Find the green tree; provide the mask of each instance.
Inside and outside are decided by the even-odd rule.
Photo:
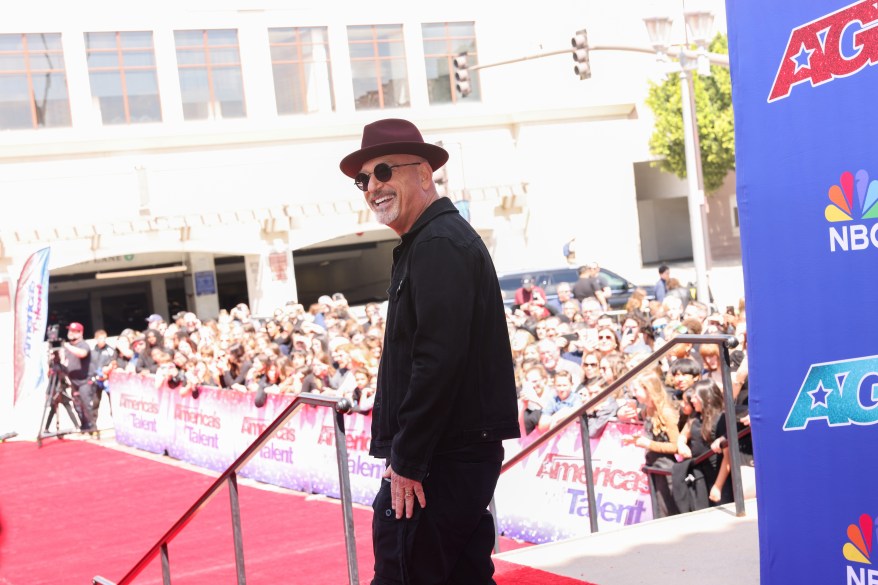
[[[709,194],[720,188],[728,172],[735,169],[734,131],[730,73],[726,67],[712,65],[710,77],[694,76],[694,89],[704,186],[705,192]],[[683,128],[682,105],[679,74],[670,75],[660,84],[650,82],[649,93],[646,103],[654,112],[656,120],[655,130],[650,139],[650,149],[653,154],[662,158],[654,163],[664,171],[670,172],[681,178],[686,178],[686,161]],[[717,35],[708,47],[710,52],[728,54],[728,43],[726,35]]]

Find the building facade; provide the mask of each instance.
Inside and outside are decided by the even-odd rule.
[[[0,21],[0,187],[10,210],[0,221],[0,329],[13,332],[13,292],[23,264],[34,251],[50,247],[50,323],[84,322],[87,336],[99,327],[114,335],[127,326],[142,330],[145,316],[157,312],[167,317],[185,308],[209,319],[238,302],[248,302],[255,314],[265,314],[291,300],[310,304],[321,294],[343,292],[352,303],[384,298],[395,234],[374,222],[355,186],[337,170],[340,158],[358,147],[362,125],[386,116],[414,120],[429,141],[440,142],[451,153],[450,163],[435,178],[483,236],[500,270],[563,264],[562,245],[575,236],[577,252],[636,280],[652,262],[691,259],[685,185],[648,168],[652,114],[643,104],[649,79],[658,79],[665,71],[651,55],[609,51],[591,53],[592,79],[579,80],[569,53],[540,56],[569,48],[572,34],[587,26],[591,44],[649,46],[642,20],[648,3],[583,3],[552,0],[539,11],[509,8],[499,16],[495,6],[455,0],[430,7],[392,1],[377,7],[353,3],[158,1],[139,11],[101,0],[75,4],[53,1],[18,8]],[[452,58],[467,51],[470,66],[509,63],[473,71],[473,93],[463,99],[455,93]],[[722,239],[721,254],[738,255],[735,234],[710,220],[710,237]],[[12,334],[0,341],[0,376],[11,382]],[[734,186],[711,204],[727,223],[733,215]],[[722,2],[714,3],[721,23]]]

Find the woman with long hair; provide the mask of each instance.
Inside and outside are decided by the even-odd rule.
[[[654,371],[639,375],[633,382],[634,393],[637,400],[644,408],[644,426],[643,435],[623,437],[622,444],[633,444],[646,450],[645,461],[647,466],[670,471],[676,462],[677,444],[679,433],[677,426],[678,410],[671,402],[668,392],[659,376]],[[653,512],[655,518],[674,515],[679,513],[671,492],[671,475],[648,474],[657,507]]]
[[[247,379],[247,374],[253,363],[248,359],[245,347],[242,343],[233,343],[227,349],[224,356],[221,357],[218,364],[219,368],[218,372],[222,386],[226,388],[235,388],[241,390],[246,390],[242,387]]]
[[[606,354],[601,355],[599,366],[604,385],[606,387],[613,383],[628,371],[628,367],[623,354],[617,351],[613,351]],[[626,392],[624,387],[617,390],[615,394],[617,398],[621,397]]]
[[[356,383],[350,394],[346,396],[351,402],[353,406],[353,412],[368,413],[372,410],[374,403],[376,389],[371,375],[367,369],[363,367],[358,367],[353,372],[353,376]]]
[[[589,387],[601,386],[603,379],[601,375],[600,364],[601,360],[600,355],[597,351],[587,351],[583,353],[581,364],[582,374],[580,384],[576,390],[580,395],[584,403],[590,396]]]
[[[274,383],[268,378],[268,373],[273,364],[273,360],[267,355],[263,353],[259,353],[253,357],[243,385],[243,390],[250,392],[255,394],[254,402],[255,406],[259,408],[263,407],[267,399],[267,388]]]
[[[640,422],[639,412],[632,388],[626,384],[617,389],[611,396],[615,401],[616,407],[614,414],[619,422],[631,423]],[[630,370],[624,355],[618,351],[614,351],[601,357],[600,366],[605,388],[626,374]]]
[[[709,379],[696,381],[692,388],[691,402],[694,411],[678,437],[678,452],[682,457],[695,459],[706,453],[712,453],[708,458],[693,467],[704,475],[705,486],[709,491],[709,506],[732,502],[733,498],[731,486],[726,480],[729,473],[728,459],[723,455],[722,445],[727,433],[723,411],[723,395],[716,383]]]
[[[616,351],[602,357],[599,351],[585,352],[583,359],[583,383],[576,389],[583,404],[590,401],[607,388],[617,379],[627,371],[623,356]],[[600,435],[608,422],[616,417],[620,403],[617,398],[620,394],[618,390],[607,396],[587,411],[587,418],[589,437],[596,437]],[[593,365],[596,361],[598,365],[598,374],[593,373]]]
[[[619,339],[615,331],[612,327],[599,327],[597,333],[597,343],[596,348],[602,357],[611,353],[619,351]]]
[[[535,342],[536,339],[532,333],[526,329],[522,328],[516,328],[512,334],[510,340],[510,344],[512,352],[512,357],[514,365],[520,367],[524,359],[524,351],[527,346]]]
[[[275,361],[274,367],[277,369],[277,392],[281,394],[287,394],[298,395],[301,391],[302,375],[298,372],[294,361],[288,357],[281,357]]]
[[[640,287],[637,287],[626,302],[624,309],[628,314],[635,314],[643,319],[647,319],[647,314],[645,311],[645,300],[647,296],[646,290]]]

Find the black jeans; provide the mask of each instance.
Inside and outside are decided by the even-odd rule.
[[[81,425],[80,430],[93,430],[97,427],[93,412],[94,390],[93,385],[89,382],[75,382],[71,381],[74,407],[80,419]]]
[[[426,501],[424,509],[417,505],[412,518],[397,520],[391,507],[390,482],[384,479],[373,504],[373,544],[375,559],[375,576],[371,585],[493,585],[494,566],[491,557],[495,536],[493,517],[487,509],[494,492],[503,458],[502,442],[471,446],[454,452],[434,456],[429,473],[423,484]]]
[[[671,484],[672,480],[670,475],[648,474],[648,476],[655,499],[656,507],[653,511],[653,518],[661,518],[679,514],[680,513],[673,497]],[[651,462],[647,459],[647,465],[671,471],[675,460],[669,456],[658,456],[653,458]]]

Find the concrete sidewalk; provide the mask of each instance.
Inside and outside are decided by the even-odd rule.
[[[504,560],[600,585],[758,585],[760,581],[756,499],[746,500],[746,517],[736,517],[734,504],[647,522],[615,530],[560,542],[524,548],[496,555]]]

